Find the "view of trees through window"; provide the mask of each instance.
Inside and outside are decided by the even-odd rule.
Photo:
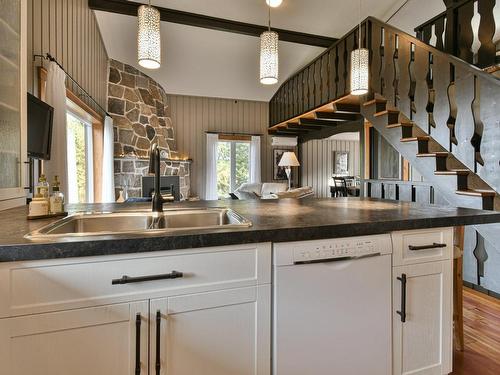
[[[68,197],[68,201],[72,203],[81,203],[90,201],[89,192],[91,172],[89,169],[89,161],[87,157],[89,145],[88,146],[89,139],[88,134],[91,126],[69,112],[67,114],[67,148],[68,160],[68,184],[69,188]]]
[[[220,141],[222,142],[218,142],[217,155],[217,186],[219,198],[227,198],[229,194],[238,188],[242,184],[249,181],[250,171],[250,143],[248,142]]]

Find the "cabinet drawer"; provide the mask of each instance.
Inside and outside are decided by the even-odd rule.
[[[453,228],[434,228],[430,229],[392,232],[393,248],[393,266],[422,263],[450,259],[452,258],[453,244]]]
[[[271,263],[271,244],[249,244],[232,246],[145,253],[120,256],[103,256],[87,258],[6,263],[0,266],[0,317],[12,316],[138,300],[143,299],[270,283]],[[168,274],[173,271],[181,272],[183,276],[178,278],[141,281],[134,279],[135,282],[113,285],[111,280],[120,279],[125,275],[132,278],[154,276]]]

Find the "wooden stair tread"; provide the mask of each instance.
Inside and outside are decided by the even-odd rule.
[[[430,153],[422,153],[415,155],[418,157],[447,157],[449,154],[449,152],[432,152]]]
[[[381,99],[373,99],[368,101],[364,103],[363,102],[363,106],[368,106],[378,103],[387,103],[387,100]]]
[[[393,123],[395,124],[390,124],[386,126],[386,128],[390,128],[405,127],[412,127],[415,125],[412,123]]]
[[[430,138],[430,136],[415,136],[417,137],[401,138],[400,141],[402,142],[406,142],[423,141],[428,141]]]
[[[495,196],[496,194],[497,193],[493,190],[472,189],[471,189],[466,189],[468,190],[457,190],[456,193],[461,195],[478,196],[484,197],[487,196]]]
[[[454,170],[436,171],[433,173],[436,175],[467,175],[471,172],[469,170],[465,169],[454,169]]]
[[[401,112],[399,110],[395,110],[389,109],[390,110],[386,110],[378,112],[373,115],[374,117],[378,117],[392,113],[397,113]]]

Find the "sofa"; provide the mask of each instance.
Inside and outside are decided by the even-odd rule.
[[[288,190],[288,183],[244,183],[233,192],[233,195],[238,199],[244,200],[247,199],[271,199],[294,198],[300,199],[314,195],[313,189],[307,186]]]

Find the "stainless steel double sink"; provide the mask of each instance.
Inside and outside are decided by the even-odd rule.
[[[112,235],[130,233],[150,233],[183,231],[207,229],[225,229],[250,227],[252,223],[231,209],[225,208],[208,208],[204,209],[170,209],[160,213],[156,213],[149,211],[139,211],[104,213],[77,213],[43,227],[26,235],[27,238],[35,239],[40,238],[56,238],[82,236],[91,236]]]

